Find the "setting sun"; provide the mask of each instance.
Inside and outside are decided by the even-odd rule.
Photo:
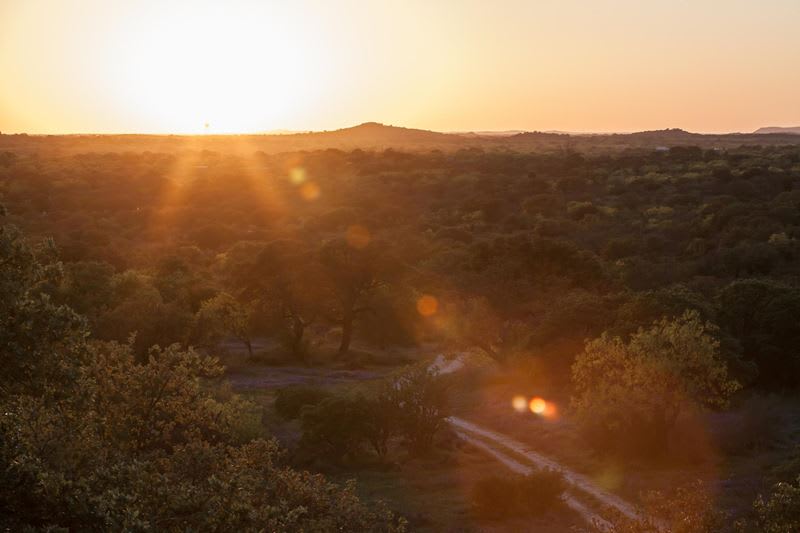
[[[86,0],[81,2],[0,0],[0,131],[38,133],[90,132],[223,133],[333,129],[372,120],[440,131],[514,130],[631,131],[679,126],[697,131],[749,131],[763,125],[800,123],[797,58],[800,3],[786,0],[735,4],[714,0],[695,3],[621,0],[542,2],[507,0],[501,9],[476,1],[407,2],[229,1]]]
[[[48,130],[30,107],[55,104],[44,92],[45,72],[32,71],[4,51],[25,46],[39,59],[51,82],[60,76],[61,68],[71,69],[72,76],[59,97],[73,103],[73,109],[60,109],[50,117],[50,121],[74,122],[74,111],[85,110],[84,131],[145,131],[179,133],[226,133],[268,131],[292,124],[301,114],[315,107],[323,91],[330,90],[331,58],[318,37],[322,30],[316,21],[302,18],[286,4],[243,1],[225,2],[101,2],[89,0],[82,10],[70,10],[66,4],[45,5],[39,2],[13,3],[0,10],[0,67],[8,72],[17,70],[13,85],[0,91],[0,128],[11,119],[23,119],[27,115],[35,129]],[[44,27],[57,49],[39,50],[40,44],[28,40]],[[15,109],[3,108],[3,98],[17,98]],[[82,27],[80,35],[71,32]],[[89,17],[80,17],[87,10]]]
[[[128,56],[122,59],[128,65],[118,79],[118,91],[125,101],[166,131],[195,133],[206,132],[222,133],[263,130],[286,122],[299,105],[310,105],[323,87],[320,60],[309,47],[305,28],[290,28],[281,17],[263,7],[221,4],[180,11],[171,3],[158,4],[158,11],[140,13],[141,20],[132,20],[120,36],[120,46]]]

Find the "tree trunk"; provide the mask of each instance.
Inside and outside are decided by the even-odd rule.
[[[305,326],[302,320],[294,317],[292,331],[293,335],[292,344],[292,354],[301,359],[305,359],[305,355],[303,352],[303,348],[302,343],[304,334]]]
[[[342,334],[340,346],[338,352],[339,355],[345,355],[349,350],[350,345],[352,337],[353,330],[353,326],[354,318],[352,314],[347,314],[342,321]]]
[[[663,455],[667,451],[669,444],[669,435],[671,427],[666,407],[662,406],[655,410],[651,426],[649,430],[649,443],[650,451],[659,455]]]

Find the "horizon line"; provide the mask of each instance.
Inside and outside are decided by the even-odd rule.
[[[576,136],[629,135],[640,133],[664,131],[682,131],[690,134],[707,135],[746,135],[753,134],[762,129],[799,129],[800,125],[794,126],[762,126],[752,131],[692,131],[676,126],[652,129],[632,130],[578,131],[551,129],[531,129],[511,128],[495,129],[445,130],[445,131],[415,127],[401,126],[374,121],[369,121],[334,129],[302,130],[279,129],[262,131],[220,132],[207,131],[199,132],[178,131],[172,132],[142,131],[127,131],[105,132],[80,131],[39,133],[24,131],[17,131],[9,132],[0,130],[0,135],[55,136],[164,136],[187,137],[254,136],[284,136],[339,132],[367,125],[375,125],[385,127],[451,135],[511,136],[523,133],[540,133]]]

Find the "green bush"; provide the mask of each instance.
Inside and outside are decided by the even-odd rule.
[[[413,368],[395,380],[392,385],[392,396],[398,412],[398,420],[400,424],[400,431],[404,437],[406,446],[412,454],[425,454],[432,448],[436,435],[446,424],[445,420],[448,414],[447,380],[430,370],[427,366]]]
[[[737,524],[741,532],[749,532],[779,533],[800,531],[800,476],[794,484],[782,482],[773,486],[771,494],[767,497],[759,496],[754,503],[755,519],[751,521]]]
[[[0,373],[0,531],[387,531],[403,531],[404,521],[393,516],[384,505],[361,502],[352,483],[340,488],[321,476],[288,468],[276,440],[259,438],[258,408],[225,388],[215,386],[224,370],[215,358],[173,345],[151,348],[139,363],[132,342],[125,344],[90,341],[86,322],[65,306],[57,306],[41,291],[44,284],[57,277],[60,265],[40,262],[35,251],[15,229],[0,225],[0,358],[5,372]]]
[[[527,475],[497,475],[485,478],[477,482],[473,488],[472,497],[473,504],[478,515],[485,518],[502,518],[541,515],[562,505],[562,496],[565,486],[564,480],[560,473],[550,470],[540,470]]]
[[[665,493],[654,491],[641,494],[641,502],[636,511],[639,519],[631,519],[620,514],[608,515],[609,525],[595,523],[591,530],[595,533],[659,533],[663,532],[678,533],[717,533],[722,531],[731,532],[730,515],[725,511],[715,507],[715,491],[700,479]]]
[[[298,419],[304,406],[315,406],[332,395],[330,392],[322,388],[309,386],[294,386],[280,389],[276,392],[275,405],[275,410],[280,417],[286,420]]]
[[[313,407],[303,410],[302,419],[303,434],[301,440],[301,448],[325,454],[328,459],[339,460],[346,456],[355,457],[363,441],[365,416],[365,401],[362,395],[338,395],[326,398]]]
[[[368,447],[381,459],[388,454],[390,441],[396,437],[402,437],[403,443],[411,454],[424,454],[432,448],[436,436],[444,426],[447,412],[446,381],[425,367],[419,366],[411,369],[397,376],[362,387],[357,393],[326,396],[305,410],[299,404],[315,400],[310,391],[304,392],[298,387],[296,395],[309,394],[310,399],[294,398],[290,389],[282,393],[280,408],[285,412],[292,408],[289,414],[302,411],[302,422],[303,434],[300,445],[303,449],[338,459],[348,456],[355,458],[359,452]],[[276,409],[280,406],[276,399]]]

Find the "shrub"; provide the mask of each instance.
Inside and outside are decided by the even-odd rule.
[[[447,413],[446,382],[425,366],[419,366],[393,378],[363,387],[353,394],[332,395],[323,391],[326,397],[314,397],[312,392],[299,387],[281,391],[280,404],[276,399],[276,409],[283,410],[285,417],[301,411],[303,434],[300,446],[307,451],[327,454],[337,459],[349,456],[354,459],[366,444],[381,458],[387,456],[390,439],[402,435],[404,444],[411,454],[426,454],[432,447],[436,436],[445,424]],[[302,410],[300,403],[314,400],[313,406]],[[298,396],[305,394],[312,396],[307,400],[293,398],[294,393]]]
[[[389,387],[383,384],[379,390],[367,394],[359,393],[351,395],[330,396],[320,401],[314,406],[303,411],[302,417],[303,433],[301,444],[307,451],[321,451],[341,458],[349,453],[353,458],[365,443],[382,459],[388,452],[389,440],[398,433],[398,409],[396,397],[389,392]]]
[[[331,393],[325,389],[319,387],[305,386],[294,386],[283,388],[278,390],[276,394],[274,406],[277,413],[280,417],[286,420],[292,420],[300,417],[303,407],[308,406],[315,406],[324,400],[330,397]]]
[[[714,507],[714,491],[702,481],[698,480],[680,487],[668,494],[654,491],[642,495],[642,504],[636,509],[639,519],[631,520],[621,515],[609,516],[610,526],[603,524],[594,524],[593,531],[597,533],[660,533],[664,532],[677,533],[716,533],[722,531],[730,531],[730,515]]]
[[[581,220],[588,215],[592,215],[597,213],[598,209],[594,206],[592,202],[581,202],[573,201],[568,203],[567,209],[567,213],[569,217],[575,220]]]
[[[300,445],[304,449],[324,453],[330,459],[339,460],[346,456],[357,457],[357,452],[363,441],[365,416],[364,399],[362,395],[338,395],[326,398],[314,406],[304,410],[301,417],[303,432]]]
[[[414,368],[396,379],[393,384],[395,403],[398,409],[400,428],[410,452],[414,454],[423,454],[431,450],[436,434],[445,424],[445,420],[448,415],[447,406],[447,382],[426,366]]]
[[[200,343],[216,346],[222,340],[230,335],[244,343],[250,357],[253,355],[249,332],[250,316],[249,310],[228,293],[221,293],[202,302],[200,308],[194,317],[193,332],[193,338]]]
[[[647,437],[645,444],[651,449],[661,451],[682,410],[688,405],[696,408],[725,406],[731,394],[739,389],[739,384],[729,379],[726,365],[719,354],[719,342],[713,337],[717,330],[711,324],[703,322],[696,311],[688,311],[678,319],[657,321],[647,330],[640,329],[627,343],[604,334],[600,338],[587,343],[584,352],[577,357],[573,367],[574,396],[572,402],[578,420],[589,434],[593,435],[595,444],[612,445],[631,445],[631,435],[643,435]]]
[[[537,516],[556,508],[562,504],[562,496],[565,486],[563,478],[560,473],[550,470],[540,470],[527,475],[496,475],[482,479],[475,484],[472,495],[473,504],[478,515],[487,518],[503,518],[523,516]]]
[[[395,393],[395,389],[389,380],[379,384],[375,391],[363,400],[363,419],[361,427],[363,437],[380,458],[387,456],[389,440],[398,434],[399,429],[397,421],[401,413],[401,407],[398,403]]]
[[[0,381],[0,530],[6,531],[388,531],[402,531],[405,525],[380,504],[367,504],[358,499],[352,482],[343,488],[330,483],[320,476],[287,468],[277,442],[258,438],[257,407],[222,388],[213,387],[224,370],[216,359],[175,345],[150,348],[146,359],[137,363],[132,344],[85,342],[90,333],[83,320],[66,307],[53,305],[40,288],[58,270],[58,264],[41,264],[28,244],[13,230],[0,225],[0,342],[0,359],[5,365]]]
[[[754,502],[755,519],[737,524],[740,531],[747,532],[780,533],[795,531],[800,531],[800,475],[794,484],[783,482],[775,484],[771,493],[767,498],[760,496]]]

